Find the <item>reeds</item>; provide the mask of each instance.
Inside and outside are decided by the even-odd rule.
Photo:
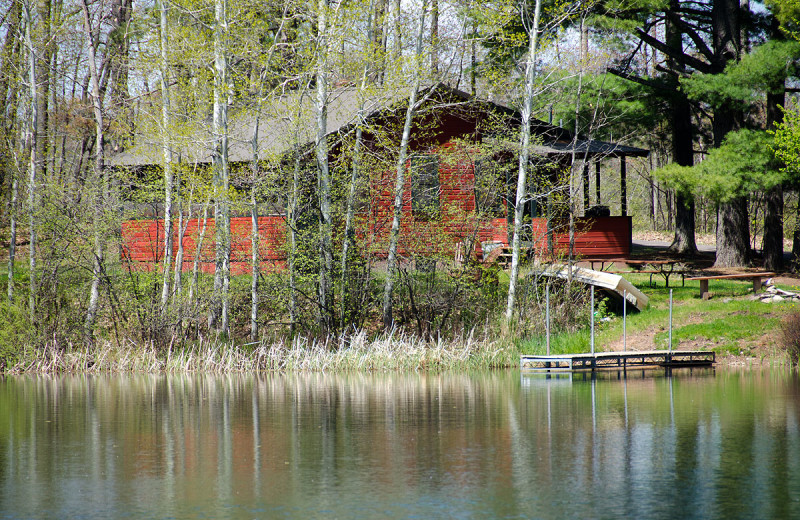
[[[426,342],[416,337],[399,333],[391,333],[370,339],[363,331],[345,338],[311,341],[300,338],[287,342],[281,340],[241,346],[213,340],[204,340],[185,348],[158,349],[151,344],[140,345],[128,340],[120,345],[109,342],[98,342],[88,348],[50,344],[41,349],[25,349],[16,364],[7,367],[6,373],[117,373],[122,372],[171,373],[207,372],[214,373],[263,371],[287,372],[292,371],[434,371],[506,367],[517,364],[519,354],[511,347],[504,347],[494,340],[474,338],[472,334],[454,340]]]

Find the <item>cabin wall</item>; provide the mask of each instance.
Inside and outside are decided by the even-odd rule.
[[[123,258],[136,268],[143,270],[149,270],[164,259],[164,230],[163,219],[157,220],[135,220],[127,221],[122,224]],[[286,222],[282,216],[264,216],[258,218],[259,226],[259,250],[262,269],[280,269],[285,266],[286,256]],[[231,272],[235,274],[246,273],[250,271],[252,245],[251,237],[252,223],[251,217],[231,217]],[[183,271],[191,271],[203,226],[202,219],[192,219],[185,223]],[[215,219],[208,219],[200,253],[200,270],[209,273],[214,271],[215,253]],[[178,248],[178,231],[176,222],[173,228],[173,259]]]
[[[614,216],[589,218],[580,217],[575,219],[575,232],[574,251],[576,256],[587,258],[599,258],[626,257],[630,255],[630,251],[632,235],[632,218],[628,216]],[[562,222],[554,226],[553,241],[554,256],[559,257],[567,256],[569,250],[569,233],[568,222]],[[548,256],[547,225],[546,219],[537,218],[533,220],[534,238],[538,255]]]
[[[482,243],[495,242],[508,246],[507,217],[479,218],[476,214],[474,157],[462,147],[446,144],[439,148],[438,189],[439,210],[433,215],[413,211],[411,174],[406,175],[398,252],[403,257],[433,256],[454,258],[461,244],[469,244],[476,258],[482,258]],[[368,208],[357,219],[357,233],[364,253],[380,258],[386,258],[393,215],[395,171],[386,171],[373,177]],[[624,257],[630,255],[631,235],[631,217],[576,218],[575,254],[581,258]],[[124,222],[122,230],[124,247],[123,256],[141,269],[151,269],[163,259],[163,221],[150,219]],[[261,263],[264,270],[285,268],[287,256],[287,238],[285,216],[264,216],[259,218]],[[250,271],[251,221],[250,217],[232,217],[231,221],[232,235],[231,269],[233,273],[245,273]],[[184,271],[191,270],[203,222],[193,219],[188,222],[184,240]],[[215,251],[214,220],[209,218],[200,257],[200,267],[205,272],[213,272]],[[531,240],[539,258],[549,258],[546,218],[533,218]],[[564,256],[569,252],[568,222],[554,225],[553,241],[555,257]],[[176,228],[173,242],[177,251],[177,233]]]
[[[402,256],[454,256],[459,243],[472,244],[472,250],[479,256],[482,242],[497,240],[502,233],[502,241],[505,242],[505,231],[498,233],[495,221],[502,221],[505,227],[505,219],[481,219],[476,216],[474,188],[475,177],[473,160],[466,151],[446,146],[440,155],[439,174],[439,209],[438,216],[415,213],[412,206],[412,180],[408,171],[405,180],[398,252]],[[369,250],[379,258],[387,255],[393,212],[395,179],[396,171],[381,172],[372,183],[369,219],[360,234],[368,238],[370,243]]]

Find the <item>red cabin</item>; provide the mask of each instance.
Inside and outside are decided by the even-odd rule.
[[[407,163],[401,223],[400,255],[450,257],[464,253],[466,243],[478,257],[496,247],[509,246],[517,184],[519,115],[506,107],[474,99],[459,91],[439,85],[423,90],[420,98],[425,100],[415,116]],[[541,257],[562,256],[569,251],[568,215],[571,207],[576,213],[573,254],[579,257],[627,257],[631,249],[631,218],[627,215],[626,158],[647,156],[647,150],[607,142],[577,138],[564,129],[535,119],[531,126],[534,142],[529,170],[528,197],[525,203],[525,246]],[[364,252],[380,257],[386,254],[393,205],[396,168],[394,162],[407,101],[378,98],[360,99],[356,89],[346,88],[332,92],[328,110],[329,145],[332,168],[344,171],[351,167],[349,155],[356,122],[361,121],[363,145],[371,158],[369,180],[362,188],[358,230]],[[273,192],[281,192],[293,162],[285,158],[300,152],[302,160],[313,164],[314,111],[308,96],[294,95],[279,100],[259,117],[261,130],[256,139],[262,159],[260,169],[275,178]],[[215,241],[214,218],[199,219],[199,210],[175,220],[173,245],[182,233],[184,248],[183,269],[188,270],[196,263],[205,272],[213,271]],[[147,218],[123,222],[124,256],[143,267],[154,265],[163,258],[163,216],[155,212]],[[278,197],[259,213],[259,256],[264,268],[281,267],[287,258],[286,201]],[[247,172],[253,160],[254,116],[244,116],[232,124],[230,162]],[[251,216],[231,217],[232,272],[246,272],[251,258]],[[619,215],[612,216],[600,196],[600,164],[619,164]],[[160,142],[148,147],[140,138],[136,147],[114,158],[115,165],[136,168],[159,165]],[[211,164],[210,149],[198,138],[181,152],[182,157],[199,166]],[[307,179],[303,188],[305,199],[314,202],[314,182]],[[569,175],[573,162],[582,164],[580,182]],[[594,193],[590,193],[590,165],[594,164]],[[582,200],[575,200],[576,183],[580,189]]]

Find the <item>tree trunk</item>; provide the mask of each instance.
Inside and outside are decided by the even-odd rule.
[[[719,204],[717,227],[717,257],[715,263],[715,267],[730,267],[746,265],[749,260],[750,247],[749,240],[749,223],[746,197],[738,197],[728,202]],[[711,65],[714,73],[722,73],[728,63],[739,59],[741,46],[741,37],[739,22],[739,0],[716,0],[712,8],[712,28],[714,59]],[[715,147],[719,147],[728,133],[740,126],[742,115],[738,110],[723,105],[715,110],[712,127]]]
[[[298,235],[297,231],[300,188],[300,175],[302,163],[299,143],[295,143],[295,152],[292,180],[292,187],[287,212],[290,243],[288,259],[290,299],[289,304],[290,335],[293,337],[296,331],[298,317],[297,314],[297,267],[298,245]]]
[[[763,248],[764,268],[771,271],[778,271],[784,268],[783,247],[783,184],[778,184],[765,192],[765,207],[763,241]],[[769,86],[766,98],[766,130],[773,130],[777,124],[783,121],[783,108],[785,101],[785,92],[786,76],[775,80],[775,84]],[[773,16],[771,23],[771,34],[773,39],[779,39],[783,37],[777,17]]]
[[[750,247],[749,242],[749,229],[746,223],[742,231],[742,222],[747,223],[748,219],[747,201],[746,197],[739,197],[729,202],[719,204],[717,212],[717,228],[716,237],[717,249],[715,267],[732,267],[748,265]]]
[[[431,49],[430,53],[431,59],[431,72],[432,78],[437,78],[439,73],[438,41],[439,39],[439,0],[431,0],[431,28],[430,41]]]
[[[228,332],[228,319],[230,268],[230,234],[229,203],[228,123],[229,88],[226,38],[228,31],[227,22],[227,0],[215,0],[214,45],[214,104],[213,123],[215,146],[213,161],[214,168],[213,179],[215,199],[215,228],[216,242],[214,288],[214,300],[209,317],[209,326],[224,334]]]
[[[260,237],[259,232],[257,188],[259,173],[258,134],[259,136],[259,115],[256,115],[254,126],[252,142],[253,159],[251,168],[252,172],[253,182],[251,189],[251,300],[250,327],[250,340],[254,342],[258,340],[259,331],[258,326],[258,307],[259,301],[258,292],[260,271],[259,244]]]
[[[387,260],[387,269],[382,308],[383,322],[384,329],[388,330],[393,327],[393,291],[395,282],[397,266],[397,250],[399,238],[405,180],[406,159],[413,116],[417,108],[417,98],[420,86],[420,74],[416,73],[414,77],[412,90],[409,98],[397,162],[394,194],[393,215]],[[422,5],[420,9],[416,39],[416,49],[417,67],[421,66],[423,46],[424,23],[426,8],[426,0],[422,0]]]
[[[95,322],[98,309],[99,295],[99,288],[104,252],[101,227],[104,188],[102,187],[104,175],[104,141],[103,114],[98,73],[96,63],[96,50],[87,0],[82,0],[82,4],[84,19],[84,27],[87,36],[89,69],[92,88],[92,102],[95,121],[96,142],[95,147],[95,161],[92,187],[94,192],[94,252],[93,273],[90,291],[89,301],[85,323],[85,333],[87,341],[91,340],[93,327]]]
[[[673,242],[668,249],[671,252],[689,256],[697,254],[697,250],[695,234],[695,203],[693,195],[676,192],[675,230]]]
[[[194,296],[196,292],[198,283],[199,268],[201,257],[201,253],[207,229],[208,217],[208,213],[210,202],[210,193],[208,198],[207,198],[204,204],[201,230],[195,247],[195,253],[193,261],[192,276],[189,291],[188,299],[190,303],[194,301]]]
[[[536,0],[534,13],[531,27],[527,29],[529,40],[528,62],[526,68],[525,94],[522,112],[518,177],[514,211],[514,220],[512,244],[512,258],[506,311],[505,318],[507,325],[511,321],[516,300],[516,290],[519,267],[520,236],[523,223],[523,212],[527,191],[527,172],[529,159],[531,132],[530,126],[534,93],[535,66],[540,15],[541,11],[541,0]]]
[[[176,208],[178,220],[177,225],[177,247],[174,266],[173,294],[178,297],[182,291],[182,276],[184,256],[184,241],[185,233],[188,222],[188,218],[184,222],[183,202],[181,194],[181,183],[180,176],[176,174],[175,178],[176,204]],[[189,219],[191,215],[192,197],[190,195],[189,202]]]
[[[168,57],[169,45],[169,38],[166,0],[159,0],[159,6],[160,22],[159,26],[160,46],[160,72],[162,111],[162,146],[163,168],[165,187],[164,212],[164,246],[163,275],[161,301],[161,309],[162,313],[166,312],[166,307],[170,293],[170,283],[173,248],[173,233],[172,224],[173,186],[174,178],[172,164],[172,151],[169,137],[171,132],[170,117],[171,106],[170,102],[169,65]]]
[[[19,75],[14,72],[19,68],[22,52],[22,42],[23,38],[20,33],[22,16],[22,2],[15,2],[11,6],[7,16],[6,37],[3,47],[3,54],[0,60],[0,99],[7,101],[5,121],[2,128],[8,137],[7,142],[0,145],[0,150],[5,147],[10,157],[20,141],[16,137],[19,130],[17,114],[19,90]],[[13,167],[5,168],[3,173],[9,176],[8,182],[11,191],[8,211],[9,217],[9,240],[7,278],[7,291],[9,303],[13,302],[14,296],[14,279],[18,216],[19,178],[17,172],[19,168],[15,161]],[[5,183],[5,178],[1,178],[0,182]]]
[[[347,324],[348,308],[349,266],[349,259],[350,251],[355,245],[355,233],[353,229],[353,221],[355,214],[355,198],[361,160],[363,131],[362,126],[365,114],[364,92],[367,86],[367,78],[371,76],[368,63],[372,61],[366,58],[362,74],[361,84],[359,90],[359,104],[356,122],[356,129],[350,178],[347,197],[341,264],[340,312],[339,323],[340,331],[344,332]],[[367,24],[367,42],[374,42],[373,29],[379,27],[373,17],[373,6],[374,0],[370,0]]]
[[[402,11],[401,0],[394,0],[394,6],[393,27],[392,25],[394,45],[393,50],[393,55],[394,67],[398,66],[402,53],[402,27],[401,23]]]
[[[674,162],[679,165],[688,167],[694,165],[693,139],[693,127],[691,117],[691,107],[686,96],[679,88],[676,75],[673,93],[670,100],[671,108],[672,154]],[[695,207],[694,196],[690,193],[676,192],[675,223],[673,243],[669,246],[669,251],[685,255],[695,255],[697,251],[695,232]],[[683,53],[683,34],[678,27],[667,18],[666,25],[666,44],[671,48],[679,52]],[[668,67],[671,71],[680,69],[680,65],[672,58],[668,58]],[[671,9],[676,12],[680,7],[678,0],[671,0]]]
[[[36,60],[36,73],[38,94],[37,105],[37,148],[38,172],[40,177],[47,178],[48,174],[47,169],[48,162],[47,158],[51,155],[50,138],[50,120],[49,101],[53,74],[51,68],[52,60],[56,53],[55,40],[52,33],[52,0],[40,0],[37,4],[39,22],[35,28],[37,33],[35,37],[40,54]]]
[[[332,200],[330,175],[328,161],[327,122],[327,87],[327,59],[328,49],[327,20],[328,0],[318,0],[318,46],[316,86],[317,130],[315,142],[315,154],[317,166],[317,179],[319,194],[319,276],[318,280],[319,314],[320,326],[328,333],[333,329],[332,311],[333,305],[331,289],[332,253],[332,231],[331,208]]]
[[[133,110],[129,103],[130,97],[128,87],[129,54],[131,27],[131,19],[133,0],[112,0],[111,5],[111,31],[108,37],[110,57],[109,62],[111,89],[112,109],[123,137],[132,137],[133,123]],[[161,10],[166,10],[165,0],[161,0]]]
[[[36,280],[36,228],[37,224],[36,213],[36,186],[38,170],[38,135],[39,131],[38,116],[39,105],[38,100],[36,70],[36,57],[32,34],[34,26],[29,3],[26,3],[24,8],[25,20],[25,38],[28,49],[28,76],[31,114],[28,126],[28,148],[29,152],[28,179],[29,245],[29,282],[30,286],[29,303],[30,322],[34,324],[35,312]]]
[[[779,271],[783,269],[783,187],[779,184],[766,191],[765,196],[764,231],[763,240],[763,250],[764,268],[769,271]]]
[[[17,176],[12,169],[11,176],[11,196],[9,210],[10,229],[7,270],[7,293],[9,303],[14,302],[14,283],[17,228],[18,183]]]

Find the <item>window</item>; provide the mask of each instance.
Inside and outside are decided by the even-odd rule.
[[[410,161],[411,181],[412,211],[415,217],[426,218],[434,217],[439,215],[440,203],[439,193],[440,189],[439,176],[439,158],[434,155],[413,156]]]
[[[499,162],[494,158],[477,159],[474,164],[474,191],[476,210],[480,213],[490,217],[505,217],[505,208],[504,201],[513,201],[513,191],[511,186],[513,179],[513,165],[507,162]]]

